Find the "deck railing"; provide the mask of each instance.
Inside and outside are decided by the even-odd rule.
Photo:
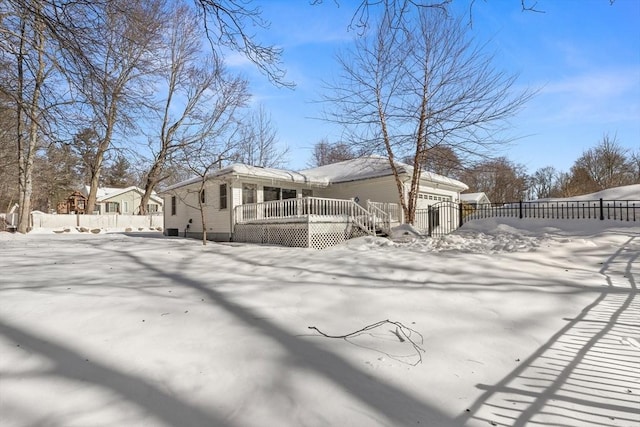
[[[372,213],[355,202],[353,202],[353,209],[349,219],[361,229],[372,235],[376,235],[379,230],[388,233],[389,226],[385,228],[385,223],[388,223],[388,218],[385,213],[381,211]]]
[[[391,231],[391,215],[380,207],[379,208],[377,203],[373,203],[368,201],[367,204],[367,210],[370,214],[370,220],[374,228],[374,232],[378,230],[383,232],[388,235]]]
[[[368,205],[369,209],[364,208],[353,200],[306,197],[240,205],[235,207],[235,224],[244,224],[256,221],[272,220],[276,221],[289,219],[318,216],[341,218],[356,225],[369,234],[375,235],[379,231],[390,233],[390,218],[388,213],[373,205]]]
[[[286,219],[297,218],[310,215],[337,216],[349,216],[353,214],[355,201],[349,200],[335,199],[311,197],[297,198],[240,205],[235,207],[235,223],[240,224],[258,220],[277,219]]]
[[[367,209],[370,211],[380,210],[386,213],[388,217],[390,222],[401,222],[401,210],[399,204],[393,203],[373,202],[367,199]]]

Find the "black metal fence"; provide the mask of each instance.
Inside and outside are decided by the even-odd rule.
[[[551,219],[577,219],[610,220],[640,222],[640,200],[610,200],[598,199],[599,200],[561,201],[522,201],[511,203],[469,205],[465,204],[460,204],[460,227],[463,223],[477,219],[501,217]]]
[[[430,237],[436,237],[445,235],[450,233],[463,224],[460,221],[460,204],[455,202],[447,201],[443,201],[430,206],[426,209],[420,209],[416,210],[414,220],[414,227]]]

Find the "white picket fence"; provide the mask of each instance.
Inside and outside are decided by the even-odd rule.
[[[78,215],[56,214],[32,213],[32,229],[39,229],[83,228],[92,229],[125,229],[129,228],[134,230],[141,229],[155,229],[164,227],[163,215]]]

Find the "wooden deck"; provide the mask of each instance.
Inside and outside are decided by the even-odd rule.
[[[234,240],[238,241],[320,249],[334,245],[351,238],[367,235],[390,234],[391,224],[398,223],[396,205],[367,202],[367,209],[352,200],[307,197],[241,205],[234,208]],[[385,204],[388,209],[383,211]]]

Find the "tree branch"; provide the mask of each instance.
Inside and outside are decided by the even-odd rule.
[[[309,326],[308,329],[314,330],[323,336],[327,338],[348,340],[348,338],[355,337],[363,333],[376,329],[383,325],[388,324],[394,325],[396,327],[395,331],[392,331],[398,338],[401,343],[406,342],[410,343],[419,359],[411,365],[415,366],[422,362],[422,353],[426,352],[422,346],[424,340],[423,335],[413,329],[408,327],[401,323],[396,321],[392,321],[387,319],[366,326],[356,331],[342,335],[331,335],[323,332],[315,326]],[[418,337],[417,343],[412,337],[415,333]]]

